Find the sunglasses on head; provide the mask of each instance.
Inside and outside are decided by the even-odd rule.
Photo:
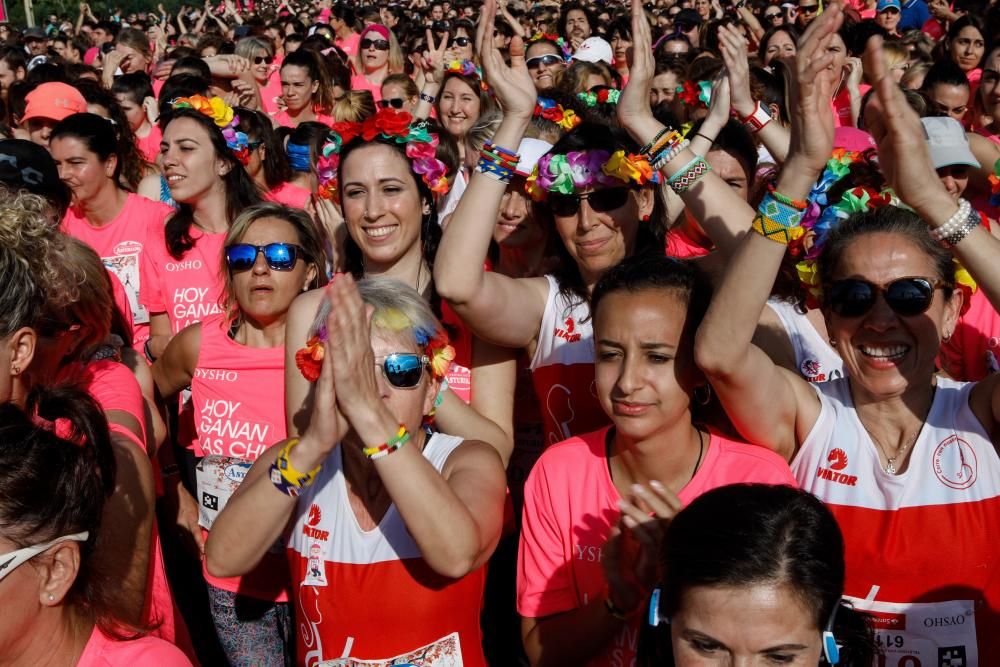
[[[593,211],[598,212],[607,212],[620,208],[625,205],[628,200],[630,188],[623,187],[596,190],[590,193],[579,195],[580,194],[567,195],[556,193],[549,193],[547,201],[553,214],[562,217],[574,216],[579,210],[581,201],[586,200]]]
[[[377,50],[382,51],[388,51],[390,47],[389,41],[384,39],[371,40],[366,38],[360,41],[360,47],[363,51],[373,47]]]
[[[256,261],[258,254],[263,253],[267,265],[271,270],[280,271],[291,271],[300,257],[306,260],[307,254],[302,247],[294,244],[282,243],[273,243],[262,246],[241,243],[228,246],[225,250],[225,255],[228,266],[233,273],[246,271],[252,269]]]
[[[390,99],[382,99],[377,103],[379,107],[384,109],[391,107],[395,109],[402,109],[405,103],[405,100],[401,98],[392,98]]]
[[[919,315],[927,311],[932,303],[935,290],[941,286],[941,282],[918,277],[896,279],[883,287],[860,279],[846,279],[833,282],[828,291],[827,304],[836,315],[848,318],[858,318],[867,314],[875,305],[878,295],[882,295],[886,303],[897,315],[908,317]]]
[[[395,388],[404,389],[415,389],[419,384],[425,367],[429,361],[426,356],[414,353],[392,353],[384,358],[381,362],[376,358],[376,366],[380,367],[384,378]]]
[[[563,62],[562,58],[553,54],[547,54],[545,55],[532,57],[527,60],[526,64],[529,69],[536,69],[543,65],[548,66],[552,66]]]
[[[272,56],[254,56],[254,64],[257,65],[264,64],[271,65],[274,60]]]
[[[63,536],[42,544],[27,547],[4,554],[0,556],[0,581],[20,566],[52,547],[63,542],[71,541],[86,542],[89,536],[89,532],[85,531],[79,533]]]
[[[452,38],[451,42],[451,46],[468,47],[471,43],[471,39],[463,36]]]

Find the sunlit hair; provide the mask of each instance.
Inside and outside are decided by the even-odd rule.
[[[390,45],[387,63],[389,73],[403,73],[406,60],[397,38],[393,30],[387,28],[389,36],[388,40]],[[364,64],[362,58],[362,50],[359,45],[356,52],[352,57],[352,63],[355,71],[359,73],[365,73]],[[376,39],[382,39],[381,35],[377,32],[373,31],[367,31],[364,36],[371,39],[370,35],[374,35]]]
[[[76,298],[60,310],[59,315],[66,321],[80,327],[73,332],[73,352],[70,358],[87,358],[86,352],[104,341],[110,332],[116,309],[111,278],[101,259],[95,251],[83,242],[67,236],[62,247],[51,254],[50,261],[57,262],[62,268],[62,280],[74,281]],[[46,303],[46,311],[51,308]],[[52,319],[56,316],[53,312]]]
[[[265,52],[267,56],[274,56],[273,47],[271,41],[261,37],[249,36],[236,41],[235,54],[251,61],[261,51]]]
[[[152,62],[152,52],[150,48],[150,42],[145,33],[140,30],[132,28],[124,28],[119,33],[115,41],[116,44],[120,44],[131,48],[140,53],[148,61]]]
[[[327,242],[323,234],[309,215],[302,210],[271,202],[267,202],[250,206],[244,210],[230,226],[223,243],[223,248],[240,243],[252,225],[261,220],[271,218],[285,221],[295,229],[297,238],[294,242],[303,248],[307,256],[303,261],[316,266],[316,276],[309,286],[311,288],[319,287],[327,284],[326,270],[327,262]],[[241,309],[237,299],[233,283],[233,274],[227,267],[224,250],[221,259],[222,274],[224,285],[221,307],[229,319],[235,321],[239,319]]]
[[[376,111],[375,103],[372,93],[367,90],[350,90],[334,104],[332,115],[335,122],[362,122],[369,117],[375,115]]]

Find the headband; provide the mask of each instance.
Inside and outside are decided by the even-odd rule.
[[[624,184],[643,186],[653,183],[660,183],[659,172],[655,171],[645,157],[620,150],[610,153],[604,150],[572,151],[566,155],[548,153],[541,158],[528,179],[526,187],[528,193],[534,201],[543,201],[549,192],[567,195],[597,186],[614,187]]]
[[[447,64],[444,74],[458,74],[475,80],[483,91],[488,91],[489,87],[483,78],[481,69],[471,61],[467,60],[454,60]]]
[[[221,98],[217,97],[207,98],[200,95],[174,99],[171,103],[171,109],[190,109],[198,112],[212,120],[222,133],[228,147],[239,161],[245,166],[249,163],[249,140],[245,133],[237,130],[239,119],[232,108]]]
[[[538,97],[533,114],[534,117],[539,117],[559,125],[563,130],[567,131],[571,130],[581,123],[582,119],[571,109],[566,109],[560,104],[549,98]]]
[[[537,32],[528,39],[528,45],[541,41],[547,41],[556,45],[560,50],[564,59],[568,62],[571,58],[572,54],[572,50],[563,37],[554,34]]]
[[[371,32],[375,32],[379,34],[384,39],[387,41],[390,41],[390,34],[388,28],[380,24],[372,24],[367,27],[361,34],[361,38],[363,39],[365,35]]]
[[[294,171],[303,172],[309,172],[311,167],[310,152],[310,147],[307,145],[299,144],[289,141],[286,145],[286,151],[288,156],[289,164]]]
[[[411,168],[435,194],[446,194],[450,186],[446,177],[446,164],[436,158],[436,149],[438,145],[438,135],[428,131],[426,121],[414,122],[410,113],[387,108],[382,109],[362,122],[338,122],[333,125],[321,150],[321,155],[317,163],[317,170],[320,183],[318,193],[321,197],[338,201],[337,176],[342,148],[359,136],[366,142],[371,142],[377,138],[405,145],[405,153],[411,164]]]
[[[589,108],[593,108],[597,106],[606,104],[617,105],[621,94],[621,90],[610,88],[604,88],[595,93],[589,91],[577,93],[577,98]]]

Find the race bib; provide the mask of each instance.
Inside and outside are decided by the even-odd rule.
[[[845,596],[857,609],[871,614],[877,642],[882,654],[875,659],[877,667],[978,667],[978,649],[975,624],[974,602],[970,600],[959,600],[931,603],[891,603]]]
[[[242,482],[252,466],[252,462],[240,458],[209,455],[201,459],[196,468],[196,487],[199,505],[199,525],[209,531],[219,513],[223,510],[229,499]]]
[[[322,661],[316,667],[463,667],[459,636],[457,632],[452,634],[415,650],[390,658],[361,660],[347,657]],[[353,640],[349,640],[344,652],[349,654]]]

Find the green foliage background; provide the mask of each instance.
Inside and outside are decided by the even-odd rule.
[[[79,14],[79,0],[33,0],[33,9],[36,25],[47,27],[48,17],[53,14],[74,22]],[[157,0],[119,0],[108,2],[101,0],[91,0],[89,3],[94,14],[100,18],[110,16],[116,9],[121,9],[123,17],[133,12],[156,12]],[[24,5],[23,0],[3,0],[6,4],[9,22],[19,28],[26,26]],[[174,13],[182,3],[178,0],[164,0],[162,3],[168,12]],[[201,3],[188,1],[187,5],[200,5]]]

